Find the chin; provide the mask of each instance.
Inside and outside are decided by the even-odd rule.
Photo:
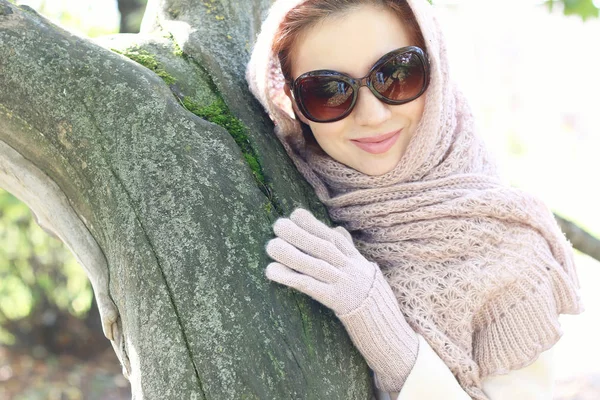
[[[383,175],[393,170],[395,166],[396,165],[374,165],[375,163],[374,164],[357,168],[358,171],[364,174],[372,176],[376,176]]]

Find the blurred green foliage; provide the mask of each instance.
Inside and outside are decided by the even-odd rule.
[[[119,33],[119,20],[107,18],[90,18],[90,13],[89,8],[86,14],[81,12],[84,8],[80,7],[72,8],[68,7],[68,2],[62,1],[62,7],[56,7],[57,0],[42,0],[38,4],[30,4],[38,13],[67,29],[92,38],[107,35]],[[107,2],[106,7],[114,7],[117,3],[113,4]],[[92,0],[85,0],[81,3],[88,3],[88,9]],[[17,5],[21,3],[21,0],[16,0]]]
[[[14,334],[5,329],[8,321],[29,318],[36,308],[49,306],[82,318],[90,308],[93,294],[87,277],[83,269],[60,241],[49,235],[38,226],[27,206],[9,193],[0,188],[0,343],[13,344],[16,338]]]
[[[584,20],[594,17],[596,18],[600,16],[600,9],[594,4],[594,0],[545,0],[544,3],[548,7],[549,11],[553,11],[554,7],[558,5],[562,8],[564,15],[573,15],[580,16]],[[430,4],[435,4],[436,0],[428,0]]]
[[[593,17],[597,18],[599,15],[599,8],[594,4],[593,0],[546,0],[545,3],[548,7],[551,12],[556,4],[562,4],[563,8],[563,13],[566,15],[576,15],[580,16],[584,20]]]

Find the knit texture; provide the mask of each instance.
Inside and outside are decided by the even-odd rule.
[[[417,130],[400,162],[391,172],[378,176],[368,176],[337,162],[318,149],[305,143],[299,122],[291,115],[289,100],[282,94],[283,80],[278,60],[271,48],[276,30],[287,12],[305,0],[278,0],[273,5],[254,47],[247,71],[249,86],[275,123],[275,132],[291,159],[328,209],[331,218],[351,232],[357,247],[365,257],[379,265],[397,297],[401,311],[412,328],[423,336],[453,372],[461,386],[475,399],[486,399],[480,384],[484,377],[521,368],[533,362],[541,352],[553,346],[561,334],[557,316],[562,313],[578,313],[582,311],[571,247],[558,227],[549,209],[535,197],[503,184],[497,174],[494,163],[477,133],[470,110],[463,96],[450,79],[445,44],[431,6],[426,0],[408,0],[424,36],[430,61],[431,81],[426,93],[425,109]]]
[[[355,247],[348,233],[338,228],[333,229],[318,220],[308,210],[296,209],[288,218],[279,218],[273,228],[278,238],[270,240],[266,248],[267,252],[275,261],[267,266],[266,275],[270,279],[301,291],[334,311],[345,327],[350,337],[378,378],[376,382],[378,387],[387,392],[400,391],[417,359],[418,347],[418,337],[408,324],[400,310],[395,295],[376,264],[367,260]]]
[[[418,338],[416,334],[406,321],[399,308],[393,292],[378,268],[377,268],[374,282],[369,296],[360,307],[347,314],[338,316],[345,327],[354,344],[364,357],[368,364],[375,372],[377,388],[387,392],[399,392],[402,388],[416,361],[418,352]]]

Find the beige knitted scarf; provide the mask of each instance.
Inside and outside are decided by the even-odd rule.
[[[579,297],[572,250],[547,207],[532,196],[502,184],[481,139],[476,133],[469,107],[449,78],[445,44],[431,7],[426,0],[408,0],[425,38],[431,65],[431,82],[426,94],[425,110],[416,132],[399,164],[391,172],[378,176],[367,176],[338,162],[304,142],[299,122],[290,115],[289,101],[282,93],[283,78],[277,57],[271,50],[273,38],[286,12],[306,0],[278,0],[273,5],[257,39],[247,71],[249,86],[276,124],[275,132],[298,169],[314,188],[319,198],[327,207],[331,218],[350,231],[359,250],[369,259],[378,263],[397,297],[401,309],[411,327],[423,336],[449,367],[463,388],[475,399],[486,399],[480,385],[483,378],[521,368],[533,362],[539,354],[553,346],[561,334],[557,316],[562,313],[578,313],[583,310]]]

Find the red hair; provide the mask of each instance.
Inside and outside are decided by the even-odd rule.
[[[289,12],[280,25],[275,36],[272,49],[279,58],[283,75],[286,80],[291,80],[291,54],[294,43],[298,36],[324,19],[333,16],[339,16],[351,11],[360,5],[371,5],[389,9],[396,13],[406,28],[414,45],[418,46],[425,50],[425,41],[414,15],[406,0],[307,0]]]

